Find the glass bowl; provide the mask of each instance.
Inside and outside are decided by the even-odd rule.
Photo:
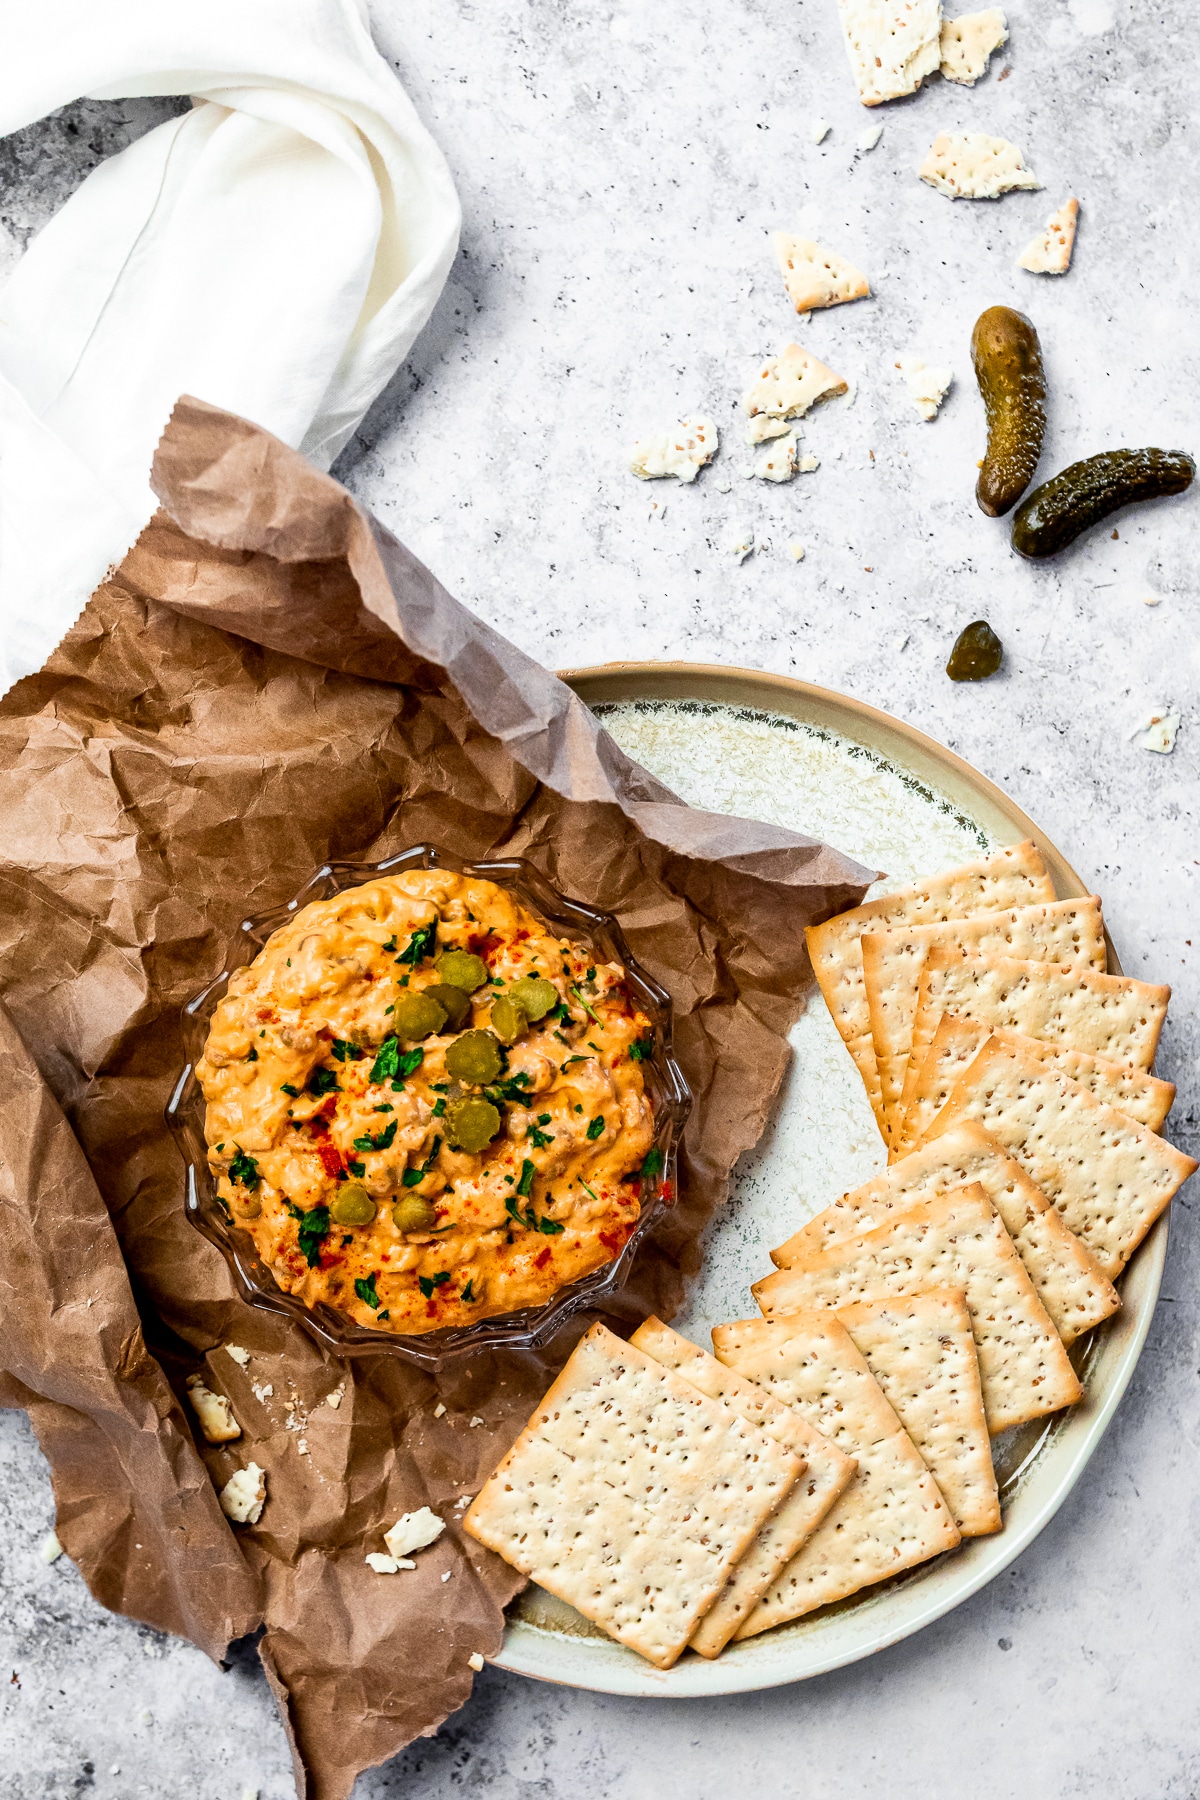
[[[186,1209],[189,1220],[225,1257],[240,1295],[251,1304],[291,1318],[328,1351],[342,1358],[390,1352],[434,1372],[473,1352],[502,1348],[531,1349],[545,1345],[578,1311],[598,1305],[625,1285],[641,1242],[676,1195],[678,1140],[693,1102],[690,1090],[672,1052],[672,1006],[668,994],[635,963],[613,916],[562,895],[524,859],[466,862],[424,843],[377,863],[334,861],[321,867],[292,900],[243,922],[220,977],[188,1001],[181,1018],[187,1059],[166,1110],[166,1121],[186,1163]],[[326,1304],[311,1307],[280,1289],[248,1233],[229,1217],[218,1199],[207,1160],[205,1099],[195,1073],[213,1015],[234,970],[253,961],[272,934],[303,906],[381,876],[438,868],[485,879],[509,891],[561,937],[594,948],[597,960],[622,963],[632,994],[653,1024],[654,1049],[642,1065],[646,1091],[653,1105],[661,1166],[654,1192],[641,1191],[641,1215],[620,1254],[613,1261],[559,1290],[544,1305],[426,1334],[398,1334],[362,1326]]]

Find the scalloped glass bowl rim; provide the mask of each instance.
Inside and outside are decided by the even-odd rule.
[[[344,1359],[373,1354],[394,1354],[434,1372],[472,1353],[498,1349],[532,1350],[547,1344],[579,1312],[598,1305],[625,1285],[638,1249],[670,1203],[663,1197],[677,1181],[677,1144],[692,1103],[692,1094],[672,1051],[672,1000],[630,953],[614,916],[564,895],[528,860],[520,857],[472,861],[423,842],[379,861],[331,860],[321,865],[292,899],[244,920],[231,944],[222,973],[184,1004],[182,1022],[187,1057],[166,1110],[166,1121],[187,1167],[185,1205],[189,1221],[226,1259],[240,1296],[254,1306],[291,1318],[326,1350]],[[623,965],[636,998],[655,1023],[655,1049],[644,1068],[655,1102],[657,1125],[655,1144],[664,1160],[658,1192],[644,1209],[618,1258],[558,1291],[544,1306],[483,1320],[474,1325],[424,1334],[396,1334],[361,1326],[326,1304],[311,1308],[278,1287],[248,1235],[229,1220],[217,1199],[207,1165],[203,1095],[194,1071],[213,1014],[235,969],[253,960],[272,933],[310,902],[386,876],[414,869],[440,869],[493,881],[513,894],[560,936],[582,939]]]

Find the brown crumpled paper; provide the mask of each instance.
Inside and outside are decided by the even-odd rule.
[[[60,1537],[102,1603],[220,1653],[230,1639],[266,1625],[259,1649],[292,1742],[299,1793],[344,1800],[359,1773],[435,1727],[470,1694],[469,1654],[495,1655],[517,1576],[461,1534],[459,1497],[475,1493],[587,1321],[542,1355],[482,1355],[435,1380],[389,1355],[339,1365],[292,1325],[238,1301],[222,1259],[184,1219],[182,1166],[161,1117],[181,1061],[179,1007],[218,972],[239,919],[289,897],[327,857],[376,859],[423,839],[464,854],[525,853],[563,890],[618,914],[633,951],[675,997],[678,1055],[698,1098],[685,1138],[679,1198],[607,1317],[621,1329],[654,1310],[670,1318],[735,1158],[758,1138],[788,1060],[785,1040],[809,977],[801,927],[858,901],[872,874],[825,846],[764,825],[693,812],[622,754],[568,689],[459,606],[341,487],[256,427],[190,399],[179,404],[153,467],[163,509],[45,667],[0,702],[0,1350],[0,1403],[27,1407],[53,1470]],[[428,1503],[449,1526],[411,1573],[379,1577],[363,1561],[398,1515]],[[244,1427],[233,1447],[196,1446],[181,1398],[187,1373],[204,1366]],[[269,1499],[258,1527],[234,1532],[217,1508],[216,1488],[251,1458],[267,1470]],[[231,1341],[252,1353],[244,1370],[222,1348]]]

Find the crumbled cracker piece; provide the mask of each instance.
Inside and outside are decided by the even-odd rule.
[[[64,1553],[63,1546],[59,1540],[56,1531],[51,1530],[43,1539],[39,1549],[41,1560],[48,1565],[54,1564]]]
[[[1072,196],[1047,220],[1045,229],[1031,240],[1018,260],[1018,266],[1030,272],[1059,275],[1068,272],[1071,263],[1079,206],[1078,200]]]
[[[940,0],[837,0],[848,55],[860,98],[865,105],[872,106],[913,93],[927,76],[940,66]]]
[[[343,1381],[339,1386],[326,1396],[326,1405],[335,1411],[339,1408],[345,1392],[345,1384]]]
[[[743,528],[736,531],[726,546],[729,553],[735,556],[740,563],[753,553],[756,547],[754,532],[749,528]],[[748,472],[753,475],[752,469]]]
[[[755,442],[767,437],[782,435],[788,430],[787,420],[802,417],[820,400],[846,393],[848,383],[797,344],[788,344],[778,356],[763,363],[750,387],[743,394],[742,407],[759,429],[758,437],[747,434],[748,441]]]
[[[835,252],[826,250],[814,242],[785,232],[777,232],[772,235],[772,242],[787,291],[798,314],[829,307],[869,296],[871,289],[866,277],[849,261]]]
[[[774,482],[782,482],[790,480],[796,474],[798,449],[795,433],[791,432],[777,440],[757,460],[753,472],[757,478]]]
[[[413,1512],[404,1514],[384,1536],[384,1541],[390,1554],[397,1558],[402,1558],[433,1543],[445,1529],[444,1524],[440,1517],[428,1507],[423,1507]]]
[[[485,1665],[485,1660],[482,1654],[478,1652],[473,1652],[468,1658],[468,1665],[473,1671],[478,1672],[482,1671]]]
[[[1140,739],[1142,748],[1160,754],[1169,754],[1173,750],[1181,720],[1179,712],[1168,704],[1164,703],[1150,708],[1147,714],[1130,735],[1132,739]]]
[[[445,1405],[439,1401],[434,1410],[434,1417],[437,1418],[443,1417],[447,1410]]]
[[[994,199],[1010,191],[1040,189],[1042,185],[1033,172],[1025,167],[1021,150],[1007,140],[980,133],[940,133],[917,172],[921,179],[951,198]]]
[[[949,368],[927,365],[922,358],[912,354],[904,354],[896,357],[895,366],[903,378],[919,413],[927,421],[935,418],[941,404],[953,381],[953,373]]]
[[[705,418],[681,419],[676,427],[640,439],[634,444],[630,457],[630,469],[641,479],[648,480],[673,476],[685,483],[692,483],[701,468],[711,461],[718,448],[718,432],[712,420]]]
[[[945,79],[964,85],[973,85],[985,73],[991,54],[1009,40],[1005,13],[999,9],[988,9],[980,12],[942,20],[940,35],[940,72]]]
[[[860,153],[868,153],[878,145],[883,133],[883,125],[874,125],[861,132],[856,139],[856,150]]]
[[[212,1445],[236,1440],[241,1434],[241,1428],[233,1414],[229,1400],[225,1396],[210,1392],[199,1373],[188,1377],[186,1386],[189,1401],[197,1417],[204,1439]]]
[[[234,1472],[218,1496],[221,1509],[232,1522],[242,1524],[256,1524],[261,1516],[266,1496],[265,1472],[252,1461],[245,1468]]]
[[[799,562],[803,560],[805,555],[805,547],[803,543],[799,541],[793,540],[788,543],[787,547],[787,551],[792,560]]]
[[[809,133],[814,144],[819,145],[827,135],[831,128],[829,122],[819,117],[810,121]]]
[[[250,1358],[250,1353],[240,1346],[233,1344],[225,1344],[225,1349],[228,1355],[240,1366],[244,1368],[248,1365]]]
[[[402,1570],[413,1570],[416,1566],[415,1562],[406,1558],[375,1552],[366,1554],[364,1561],[378,1574],[393,1574]]]

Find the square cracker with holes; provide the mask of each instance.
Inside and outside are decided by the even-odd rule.
[[[861,102],[868,107],[913,93],[940,64],[941,7],[938,0],[837,0],[846,49]]]
[[[985,1024],[943,1013],[924,1061],[918,1065],[910,1058],[901,1101],[899,1131],[893,1136],[891,1159],[903,1157],[930,1132],[957,1081],[990,1036],[1053,1067],[1090,1090],[1097,1099],[1120,1110],[1151,1131],[1158,1132],[1168,1116],[1175,1096],[1175,1084],[1124,1065],[1013,1032],[991,1029]]]
[[[1066,970],[1050,964],[998,956],[961,957],[934,949],[923,967],[909,1058],[921,1064],[925,1060],[941,1017],[947,1013],[1080,1051],[1145,1072],[1152,1067],[1171,992],[1170,987],[1084,969]]]
[[[630,1342],[742,1418],[778,1440],[805,1465],[800,1479],[736,1566],[723,1591],[695,1629],[690,1647],[706,1657],[715,1657],[743,1623],[762,1594],[802,1548],[852,1478],[857,1463],[798,1414],[653,1317],[635,1332]]]
[[[874,1054],[860,942],[865,932],[928,924],[1052,902],[1055,897],[1053,884],[1031,840],[876,898],[805,931],[815,976],[834,1023],[857,1066],[881,1130],[884,1122],[879,1077]]]
[[[993,1434],[1077,1402],[1083,1392],[1064,1347],[997,1212],[980,1184],[974,1183],[891,1214],[883,1225],[814,1254],[807,1254],[755,1284],[751,1290],[766,1317],[823,1307],[836,1311],[853,1302],[906,1296],[934,1287],[961,1288],[965,1293],[978,1353],[989,1430]]]
[[[1120,1298],[1089,1249],[1068,1227],[1043,1192],[1000,1143],[973,1120],[966,1120],[829,1206],[770,1255],[780,1268],[886,1223],[887,1219],[919,1201],[934,1199],[954,1189],[978,1182],[994,1205],[1059,1336],[1066,1345],[1119,1310]]]
[[[582,1339],[513,1446],[473,1502],[463,1521],[468,1534],[658,1667],[670,1668],[729,1579],[734,1567],[800,1478],[801,1463],[785,1446],[597,1323]]]
[[[799,315],[870,296],[869,281],[849,260],[810,241],[777,231],[771,239],[787,292]]]
[[[963,958],[990,954],[1104,971],[1107,955],[1100,900],[1093,896],[950,921],[865,933],[861,940],[865,988],[889,1141],[896,1135],[903,1084],[909,1058],[922,969],[934,951]]]
[[[715,1326],[712,1339],[718,1358],[795,1410],[858,1463],[853,1480],[803,1548],[775,1580],[736,1634],[739,1641],[846,1597],[954,1547],[961,1538],[940,1490],[844,1325],[830,1312],[816,1311],[770,1321],[750,1320]]]
[[[1114,1280],[1181,1185],[1198,1168],[1196,1161],[1092,1095],[1085,1087],[1036,1059],[992,1039],[960,1079],[933,1128],[939,1134],[972,1119],[1006,1147],[1055,1206],[1069,1228],[1088,1246],[1105,1275]]]
[[[837,1313],[931,1472],[963,1537],[986,1535],[1001,1529],[1001,1512],[970,1317],[962,1290],[934,1289],[902,1298],[852,1304]]]

